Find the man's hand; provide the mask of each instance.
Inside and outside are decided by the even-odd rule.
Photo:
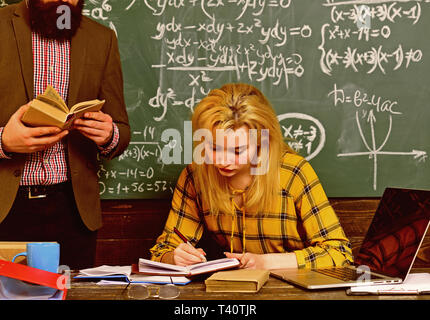
[[[97,112],[88,112],[84,114],[84,118],[74,120],[73,128],[76,129],[80,132],[85,136],[95,142],[100,147],[105,145],[111,140],[113,132],[113,122],[111,117],[107,114],[101,111]]]
[[[28,127],[23,124],[21,120],[22,117],[29,107],[28,103],[27,105],[21,106],[11,117],[3,130],[2,137],[2,147],[5,152],[12,153],[32,153],[46,149],[61,140],[68,134],[68,130],[61,131],[61,129],[52,126],[32,127]]]

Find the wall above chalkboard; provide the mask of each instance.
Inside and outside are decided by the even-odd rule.
[[[228,82],[252,83],[268,97],[276,111],[284,134],[291,146],[308,159],[316,171],[328,195],[332,197],[380,196],[386,186],[430,188],[430,169],[428,155],[430,151],[430,94],[429,85],[430,63],[430,42],[427,38],[430,27],[430,1],[353,0],[349,1],[285,0],[144,0],[87,0],[84,14],[113,29],[118,36],[123,67],[126,102],[132,130],[132,141],[124,154],[114,161],[101,163],[99,173],[102,198],[171,198],[177,177],[186,164],[187,151],[185,138],[193,108],[210,90]],[[182,163],[166,164],[161,161],[161,153],[170,150],[181,153]],[[165,140],[162,135],[173,131],[180,134]]]

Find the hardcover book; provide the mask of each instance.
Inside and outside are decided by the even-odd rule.
[[[215,273],[205,280],[206,290],[208,292],[248,292],[253,293],[258,292],[261,288],[267,281],[269,277],[270,272],[267,270],[240,269],[238,270],[223,271]]]

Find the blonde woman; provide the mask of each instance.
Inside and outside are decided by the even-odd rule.
[[[351,248],[337,217],[328,200],[315,172],[307,161],[292,150],[284,141],[276,115],[269,102],[259,90],[248,84],[228,84],[218,89],[212,90],[197,106],[192,117],[194,148],[193,163],[187,166],[181,173],[173,196],[172,205],[165,227],[151,251],[153,260],[180,265],[188,265],[201,262],[206,254],[205,250],[188,245],[173,231],[176,227],[195,247],[204,233],[209,233],[226,256],[238,258],[242,268],[272,269],[285,268],[315,268],[346,264],[352,261]]]

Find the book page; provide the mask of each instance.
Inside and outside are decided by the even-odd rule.
[[[40,95],[37,96],[37,100],[38,99],[54,106],[68,114],[69,110],[69,109],[61,97],[58,93],[52,86],[48,85],[44,93]]]
[[[30,104],[30,108],[26,112],[21,119],[26,124],[33,126],[56,126],[62,128],[67,114],[61,110],[51,105],[36,99],[33,99]]]
[[[33,100],[31,103],[31,107],[32,107],[46,114],[47,114],[53,118],[63,122],[67,116],[68,115],[57,108],[51,105],[37,100]]]
[[[75,119],[82,118],[86,112],[95,112],[99,111],[102,107],[104,103],[104,101],[94,100],[92,101],[84,102],[74,106],[74,108],[77,106],[79,107],[72,112],[68,114],[64,121],[65,122],[63,126],[62,125],[62,129],[69,129],[72,125]],[[94,104],[87,105],[87,103],[91,103],[93,102],[97,102],[98,103]]]
[[[94,99],[96,100],[85,101],[74,105],[70,110],[71,113],[73,113],[81,111],[85,109],[91,109],[91,111],[99,111],[103,105],[105,101],[105,100],[100,101],[102,100]]]
[[[189,274],[188,270],[174,270],[161,267],[152,266],[148,265],[143,266],[145,267],[139,267],[139,274],[156,275],[181,275],[186,276]]]
[[[152,271],[157,270],[161,272],[176,271],[188,273],[188,269],[185,267],[175,265],[166,263],[158,262],[141,258],[139,260],[139,272],[144,272],[148,270]]]
[[[191,274],[198,274],[212,271],[226,269],[237,266],[240,264],[238,260],[234,258],[223,258],[221,259],[213,260],[196,264],[187,267],[189,269]]]
[[[89,268],[80,270],[80,272],[78,276],[95,277],[100,277],[114,275],[123,275],[130,276],[131,272],[131,267],[129,266],[113,266],[104,265],[97,267],[93,268]]]
[[[238,259],[224,258],[200,263],[184,267],[171,264],[164,263],[143,259],[139,259],[139,273],[174,275],[172,274],[194,275],[198,274],[217,270],[221,270],[234,267],[239,265]]]

